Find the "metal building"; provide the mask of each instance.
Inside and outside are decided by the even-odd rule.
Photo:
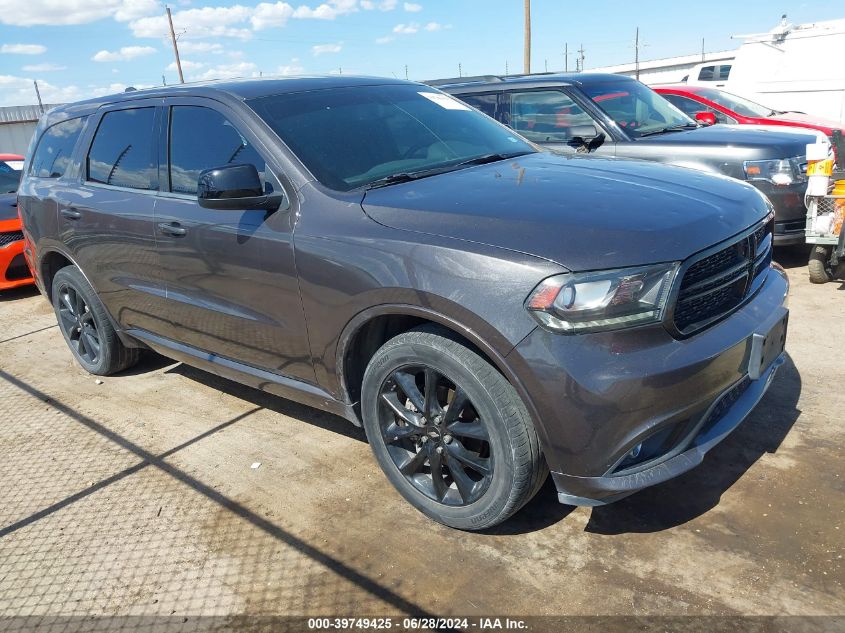
[[[0,153],[25,154],[38,121],[43,111],[37,104],[27,106],[20,106],[0,107]],[[45,104],[43,109],[44,113],[58,104]]]

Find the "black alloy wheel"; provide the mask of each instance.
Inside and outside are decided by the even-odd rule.
[[[69,343],[80,359],[91,365],[95,365],[99,362],[101,355],[101,340],[93,312],[81,294],[69,283],[61,283],[58,288],[59,309],[58,307],[59,324]]]
[[[380,392],[380,425],[384,441],[393,462],[408,482],[433,501],[452,506],[464,506],[477,501],[489,487],[493,475],[494,458],[487,428],[464,389],[433,368],[422,366],[408,366],[395,371],[383,382]]]

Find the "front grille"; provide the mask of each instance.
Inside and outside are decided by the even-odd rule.
[[[0,233],[0,247],[2,247],[17,241],[20,241],[24,239],[22,231],[14,231],[8,232]]]
[[[681,280],[673,315],[675,329],[683,336],[688,336],[716,322],[736,309],[760,287],[771,262],[772,237],[773,223],[768,219],[721,247],[699,256],[688,264]]]

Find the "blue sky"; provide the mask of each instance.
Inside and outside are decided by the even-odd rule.
[[[329,0],[253,1],[173,0],[171,4],[187,80],[237,76],[339,72],[404,77],[407,68],[411,80],[457,75],[459,63],[463,74],[505,73],[522,71],[522,0]],[[45,102],[62,102],[120,90],[129,84],[139,87],[177,81],[163,3],[156,0],[0,0],[0,105],[18,105],[36,102],[31,80],[37,79]],[[564,69],[564,43],[569,42],[570,69],[574,68],[575,50],[583,43],[586,68],[632,61],[634,28],[640,26],[643,59],[698,53],[703,36],[707,51],[726,50],[739,45],[730,35],[766,31],[774,26],[784,12],[794,24],[845,17],[845,2],[783,2],[778,6],[762,1],[730,2],[719,0],[685,4],[612,2],[569,2],[561,0],[532,0],[533,40],[532,69],[536,71]]]

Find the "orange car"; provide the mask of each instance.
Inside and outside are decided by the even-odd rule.
[[[21,223],[18,215],[16,203],[16,192],[20,178],[23,161],[23,156],[12,154],[0,154],[0,291],[34,283],[34,280],[24,257],[24,243]]]

